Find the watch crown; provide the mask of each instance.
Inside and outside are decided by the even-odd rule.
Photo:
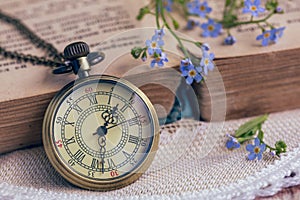
[[[72,43],[65,47],[64,52],[64,57],[68,60],[73,60],[82,57],[86,57],[89,53],[89,45],[84,42],[74,42],[76,43]]]

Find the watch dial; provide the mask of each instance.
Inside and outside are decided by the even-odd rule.
[[[155,132],[153,117],[147,104],[135,89],[122,83],[117,82],[114,80],[99,79],[91,80],[75,85],[73,89],[63,95],[61,100],[58,103],[52,119],[52,133],[51,137],[52,143],[55,147],[56,154],[61,163],[72,173],[79,176],[97,181],[107,181],[121,178],[135,171],[145,160],[151,150]]]

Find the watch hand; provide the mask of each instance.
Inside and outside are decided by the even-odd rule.
[[[137,118],[139,117],[135,117],[121,122],[119,122],[119,123],[106,128],[106,130],[113,128],[121,124],[128,122]]]
[[[103,175],[104,173],[104,165],[105,161],[104,161],[106,149],[106,138],[104,134],[102,137],[101,135],[98,139],[98,143],[100,147],[100,151],[101,163],[101,171]]]
[[[118,116],[116,112],[117,112],[119,103],[115,106],[111,108],[113,109],[109,110],[108,109],[101,114],[102,119],[105,121],[104,126],[107,126],[109,124],[113,124],[117,123],[118,119]]]

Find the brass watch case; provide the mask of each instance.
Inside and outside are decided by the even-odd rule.
[[[128,185],[132,183],[138,179],[148,168],[152,162],[158,148],[159,136],[159,127],[158,118],[155,110],[152,104],[145,94],[139,89],[131,83],[125,80],[117,78],[112,76],[102,75],[96,76],[91,76],[74,81],[68,84],[61,90],[55,96],[50,103],[46,111],[43,123],[43,128],[42,137],[45,151],[51,163],[56,170],[67,180],[71,183],[82,188],[92,190],[96,190],[105,191],[117,189]],[[131,172],[119,178],[112,180],[97,180],[89,179],[85,177],[79,175],[74,172],[59,158],[59,156],[55,150],[55,145],[53,142],[53,129],[52,125],[54,120],[55,111],[60,104],[64,96],[70,92],[76,86],[82,84],[87,83],[92,80],[100,80],[98,79],[112,80],[125,85],[134,91],[143,100],[147,107],[148,107],[153,124],[153,131],[154,129],[152,145],[148,154],[141,164],[137,167]]]

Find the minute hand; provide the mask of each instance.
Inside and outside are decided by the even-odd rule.
[[[111,126],[107,128],[107,130],[115,127],[119,125],[127,122],[133,119],[128,119],[130,120],[126,120],[119,123]]]

